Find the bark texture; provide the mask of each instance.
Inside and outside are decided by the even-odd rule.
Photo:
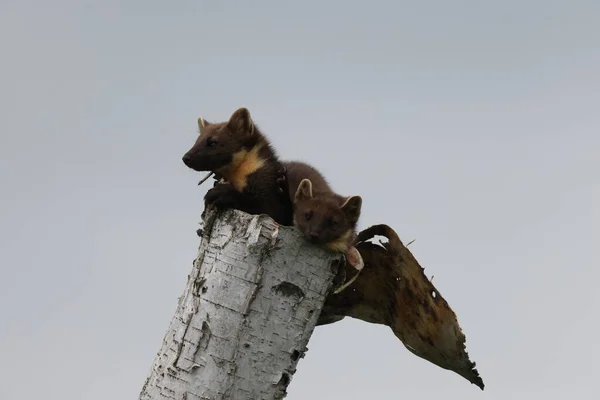
[[[337,271],[336,255],[307,243],[295,228],[280,226],[265,215],[251,215],[235,210],[229,210],[216,217],[215,211],[208,211],[204,219],[204,230],[197,258],[194,262],[187,284],[140,395],[141,400],[175,399],[180,400],[263,399],[267,400],[283,398],[300,359],[303,355]]]
[[[364,263],[364,268],[354,281],[341,293],[328,296],[317,325],[323,325],[336,322],[347,316],[359,319],[366,322],[387,325],[408,350],[414,354],[440,367],[456,372],[483,390],[484,384],[475,363],[471,361],[466,350],[466,338],[460,326],[456,315],[448,303],[425,274],[424,270],[393,229],[386,224],[373,225],[359,233],[355,245]],[[386,238],[387,242],[377,245],[371,241],[377,236]],[[353,273],[352,267],[346,265],[346,274]]]

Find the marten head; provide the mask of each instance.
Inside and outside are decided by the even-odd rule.
[[[184,155],[182,159],[186,166],[197,171],[213,171],[229,180],[228,175],[232,174],[248,159],[253,151],[255,160],[260,149],[260,139],[262,138],[250,116],[250,112],[245,108],[238,108],[231,116],[228,122],[211,123],[202,118],[198,118],[199,136],[191,149]],[[261,167],[256,165],[252,167]]]
[[[335,194],[325,194],[317,196],[313,196],[311,180],[303,179],[300,183],[296,192],[294,202],[294,225],[313,243],[321,245],[331,250],[346,252],[355,234],[356,227],[361,211],[362,200],[360,196],[352,196],[344,199]]]

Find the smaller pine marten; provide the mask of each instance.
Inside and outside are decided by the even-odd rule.
[[[287,176],[286,184],[288,188],[289,195],[293,202],[294,211],[293,218],[294,225],[313,243],[321,245],[331,250],[346,253],[356,237],[356,227],[361,212],[362,198],[358,196],[344,197],[333,192],[328,183],[321,173],[313,167],[305,163],[297,161],[289,161],[283,163]]]
[[[197,171],[212,171],[219,177],[225,179],[226,183],[218,183],[205,194],[205,206],[212,204],[221,209],[234,208],[252,214],[266,214],[282,225],[292,225],[293,204],[287,193],[287,183],[283,166],[272,146],[253,121],[247,108],[239,108],[231,116],[228,122],[211,123],[200,117],[198,123],[200,134],[192,148],[181,158],[186,166]]]

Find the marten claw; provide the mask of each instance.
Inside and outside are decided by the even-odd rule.
[[[279,169],[276,171],[277,177],[276,181],[279,186],[277,190],[281,193],[287,193],[287,186],[286,188],[287,180],[287,170],[285,166],[281,165]]]

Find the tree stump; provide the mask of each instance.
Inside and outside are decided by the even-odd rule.
[[[284,398],[298,362],[303,355],[337,271],[339,255],[322,249],[307,242],[296,228],[280,226],[266,215],[252,215],[236,210],[229,210],[218,214],[213,210],[208,210],[204,218],[204,227],[198,256],[194,262],[187,284],[140,395],[141,400],[173,399],[180,400],[208,400],[237,399],[268,400]]]

